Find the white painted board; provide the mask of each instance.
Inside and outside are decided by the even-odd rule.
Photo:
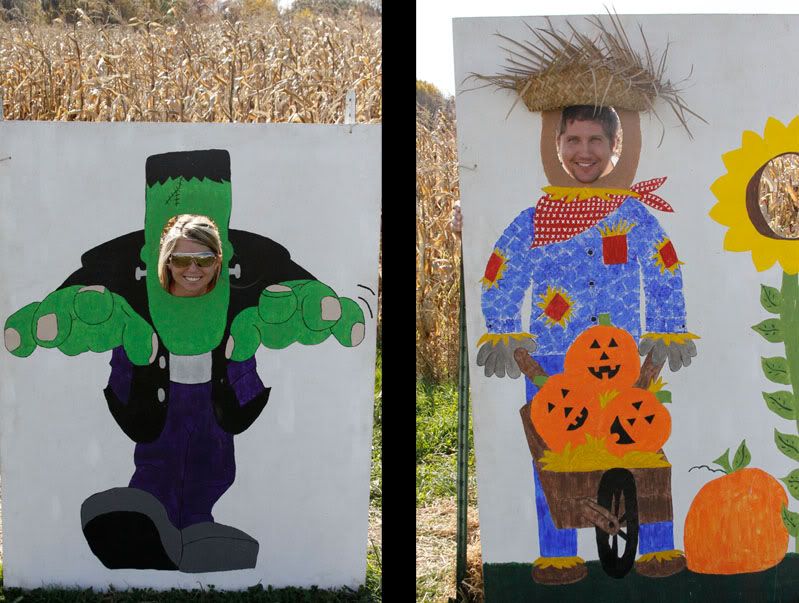
[[[774,446],[774,428],[794,434],[796,428],[768,411],[760,392],[778,388],[763,378],[759,357],[776,355],[781,351],[749,328],[767,317],[759,302],[760,282],[779,287],[781,274],[779,266],[758,274],[748,254],[723,251],[724,228],[707,215],[716,200],[709,187],[727,171],[720,156],[741,146],[742,132],[752,129],[762,136],[767,119],[772,116],[786,124],[797,114],[795,85],[784,69],[799,60],[799,19],[791,15],[620,15],[634,48],[642,50],[637,24],[642,26],[651,49],[659,53],[669,44],[666,77],[674,82],[692,74],[682,94],[688,106],[710,122],[688,121],[695,138],[690,139],[662,100],[655,104],[667,130],[660,146],[661,124],[651,115],[641,114],[642,148],[635,182],[667,175],[668,181],[656,192],[675,208],[675,214],[657,213],[657,218],[674,243],[682,265],[688,330],[701,336],[692,365],[674,374],[664,368],[664,377],[673,394],[671,437],[664,448],[672,466],[675,547],[682,548],[684,519],[695,493],[715,475],[690,467],[708,463],[746,438],[753,464],[780,478],[796,467]],[[475,84],[462,81],[471,73],[494,74],[507,63],[497,32],[516,39],[527,39],[525,21],[535,28],[547,25],[543,16],[457,19],[453,20],[460,184],[463,216],[467,317],[483,562],[530,562],[539,556],[530,454],[517,411],[525,403],[523,380],[488,378],[476,363],[476,341],[486,330],[480,306],[481,278],[496,240],[521,210],[534,204],[547,182],[540,159],[541,116],[520,104],[508,115],[516,96],[489,88],[466,91]],[[597,559],[593,530],[578,530],[579,555],[586,559]],[[567,20],[583,33],[593,31],[581,16],[571,16]],[[552,17],[554,27],[564,30],[566,17]],[[529,299],[522,312],[524,325],[530,315]]]
[[[279,351],[260,348],[257,354],[258,372],[272,394],[262,414],[248,430],[235,437],[237,479],[213,509],[215,520],[244,530],[260,542],[258,561],[254,569],[202,574],[149,570],[108,570],[94,557],[81,532],[80,505],[91,494],[127,484],[133,472],[133,442],[120,430],[108,410],[102,391],[108,381],[111,352],[68,357],[56,350],[37,349],[29,358],[17,358],[6,352],[0,367],[0,442],[3,496],[4,584],[10,587],[34,588],[39,586],[193,588],[213,583],[217,588],[242,589],[256,584],[282,586],[356,587],[365,581],[376,328],[366,308],[366,338],[357,348],[344,348],[332,337],[316,346],[293,345]],[[0,245],[8,259],[0,270],[0,313],[4,318],[28,303],[41,300],[79,266],[82,252],[144,226],[145,159],[151,155],[178,150],[227,149],[231,155],[232,203],[230,227],[271,237],[289,250],[293,259],[342,296],[367,298],[374,314],[377,299],[359,284],[377,292],[380,203],[380,125],[122,124],[0,122],[0,156],[12,156],[0,164]]]

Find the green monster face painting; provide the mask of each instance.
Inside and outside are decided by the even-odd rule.
[[[135,471],[127,486],[114,488],[87,497],[80,510],[83,535],[94,554],[108,568],[161,569],[193,573],[255,568],[259,546],[253,536],[213,520],[212,507],[236,479],[233,436],[247,429],[263,411],[271,392],[258,375],[255,354],[261,345],[278,351],[293,343],[314,345],[332,336],[345,347],[357,346],[365,337],[365,318],[358,303],[340,296],[290,259],[289,251],[265,236],[228,228],[232,205],[229,153],[221,150],[166,153],[146,159],[145,227],[112,240],[82,254],[82,266],[44,299],[21,308],[5,321],[5,346],[15,357],[29,357],[37,347],[57,348],[70,357],[87,351],[112,352],[110,381],[103,392],[110,412],[121,428],[135,443]],[[215,224],[221,244],[221,269],[214,288],[194,298],[169,294],[158,277],[163,232],[170,219],[186,214],[204,216]],[[188,222],[180,236],[191,241]],[[236,285],[231,287],[231,272],[235,273]]]
[[[228,261],[232,256],[233,248],[228,238],[228,227],[231,209],[231,181],[216,182],[207,178],[203,179],[178,177],[148,185],[146,192],[145,243],[141,250],[141,259],[147,268],[146,283],[149,308],[155,329],[165,346],[174,354],[193,355],[209,352],[220,344],[225,331],[230,291]],[[188,213],[209,216],[218,227],[223,249],[223,266],[216,285],[209,293],[196,297],[175,297],[165,290],[159,281],[157,269],[162,232],[169,219],[177,215]]]

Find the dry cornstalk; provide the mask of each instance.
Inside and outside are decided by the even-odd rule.
[[[449,229],[453,207],[459,196],[455,124],[442,110],[431,125],[417,109],[417,164],[416,168],[417,218],[416,286],[417,290],[416,365],[417,376],[433,380],[457,379],[459,345],[458,330],[460,255],[460,238]]]
[[[380,21],[354,12],[334,18],[318,16],[287,16],[231,22],[219,18],[171,25],[134,20],[128,25],[101,26],[84,17],[73,27],[58,23],[47,26],[0,22],[0,86],[5,90],[4,113],[6,119],[105,121],[201,121],[343,123],[345,95],[348,89],[356,90],[358,123],[380,123],[382,116],[382,62]]]

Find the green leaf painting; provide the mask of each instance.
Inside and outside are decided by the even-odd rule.
[[[784,337],[781,322],[779,318],[771,318],[762,321],[756,325],[752,326],[752,329],[759,333],[766,340],[773,343],[778,343],[784,341]]]
[[[799,500],[799,469],[795,469],[785,477],[780,480],[785,483],[792,497]]]
[[[799,436],[788,434],[783,434],[775,429],[774,434],[775,442],[779,450],[791,459],[799,461]]]
[[[763,397],[769,409],[785,419],[796,419],[795,400],[791,392],[782,390],[774,392],[762,392]]]
[[[782,520],[788,532],[791,536],[796,537],[799,535],[799,514],[788,510],[784,505],[782,508]]]
[[[744,440],[739,446],[734,456],[732,466],[732,470],[736,471],[745,467],[750,463],[751,459],[751,455],[748,449]]]
[[[778,357],[762,357],[761,362],[764,374],[769,380],[773,382],[787,385],[791,384],[789,370],[787,360],[783,357],[776,356]]]
[[[761,289],[760,302],[764,309],[771,313],[777,314],[781,312],[783,301],[781,292],[776,288],[765,285],[761,285]]]
[[[727,474],[732,473],[732,468],[729,461],[729,455],[730,449],[728,448],[724,453],[712,462],[720,466]]]

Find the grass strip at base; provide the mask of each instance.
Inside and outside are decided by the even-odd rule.
[[[219,591],[209,585],[206,589],[157,591],[150,589],[133,589],[122,591],[110,590],[106,592],[97,592],[92,589],[84,589],[38,588],[33,590],[25,590],[14,588],[0,589],[0,601],[7,603],[91,603],[131,603],[184,602],[227,602],[311,603],[372,603],[379,600],[365,585],[356,591],[348,588],[332,590],[319,589],[314,587],[307,589],[292,587],[275,589],[271,587],[265,588],[259,585],[250,588],[244,591]]]

